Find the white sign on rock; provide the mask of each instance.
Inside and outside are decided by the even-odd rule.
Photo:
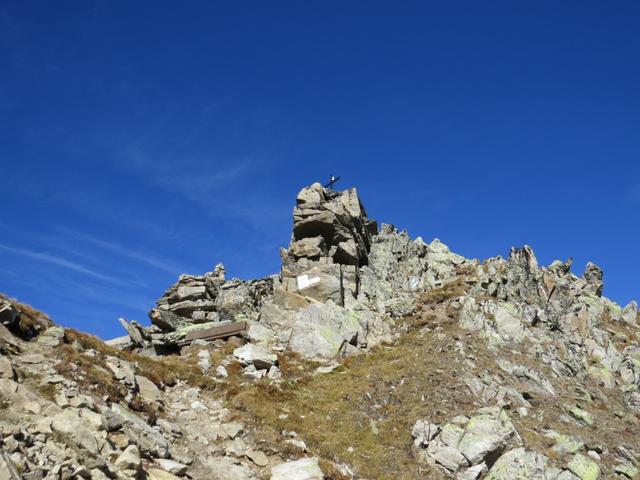
[[[320,282],[320,278],[319,277],[311,276],[305,274],[297,277],[297,280],[298,290],[302,290],[314,285]]]

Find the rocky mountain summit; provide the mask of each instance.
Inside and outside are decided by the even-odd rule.
[[[293,213],[293,231],[289,247],[281,250],[282,268],[276,275],[255,280],[228,279],[223,264],[202,275],[181,275],[149,311],[150,325],[119,319],[127,334],[108,342],[56,325],[45,315],[8,297],[0,297],[0,480],[81,479],[234,479],[309,480],[332,479],[588,480],[640,478],[640,318],[635,301],[623,308],[603,296],[603,271],[591,262],[579,277],[568,260],[540,266],[531,247],[512,248],[506,258],[468,259],[454,253],[437,238],[429,243],[369,218],[355,189],[338,192],[315,184],[299,191]]]

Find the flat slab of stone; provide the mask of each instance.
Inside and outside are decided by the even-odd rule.
[[[193,340],[200,339],[207,341],[212,341],[218,339],[224,339],[233,336],[244,336],[247,329],[247,323],[243,321],[239,322],[235,322],[212,327],[208,328],[192,330],[186,333],[183,341],[179,342],[179,345],[189,345]]]
[[[323,480],[324,476],[319,466],[317,458],[306,458],[298,460],[283,463],[273,467],[272,471],[271,480]]]
[[[145,402],[149,403],[162,402],[162,395],[160,391],[154,383],[150,380],[144,376],[136,375],[135,377],[138,387],[139,393]]]
[[[277,362],[277,356],[264,348],[254,344],[248,344],[235,349],[233,353],[234,356],[247,365],[251,364],[255,365],[256,369],[268,369]]]

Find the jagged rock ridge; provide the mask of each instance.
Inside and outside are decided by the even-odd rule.
[[[218,264],[213,271],[200,276],[181,275],[177,283],[168,289],[150,312],[152,328],[144,328],[139,324],[122,322],[130,336],[113,341],[113,345],[144,347],[148,353],[165,353],[174,351],[193,330],[206,330],[225,323],[248,322],[248,337],[268,344],[277,351],[291,350],[311,359],[331,359],[353,354],[392,337],[386,316],[397,317],[410,313],[414,307],[416,291],[439,286],[455,276],[468,260],[453,253],[437,239],[428,245],[420,239],[412,240],[407,234],[385,224],[378,230],[377,221],[369,219],[355,189],[337,192],[315,184],[300,191],[293,213],[293,235],[288,249],[281,249],[282,267],[280,273],[265,279],[249,281],[225,279],[224,265]]]
[[[315,184],[299,192],[293,214],[293,234],[289,248],[281,250],[282,270],[268,278],[250,281],[227,280],[222,264],[203,275],[181,275],[150,310],[151,327],[122,320],[128,335],[107,344],[52,325],[46,317],[3,297],[0,309],[0,377],[0,479],[127,478],[173,479],[177,477],[233,479],[412,478],[589,480],[639,478],[640,454],[640,319],[635,301],[622,308],[602,295],[604,274],[591,262],[580,277],[571,272],[571,261],[540,266],[531,247],[513,248],[506,259],[498,256],[481,262],[455,254],[437,239],[430,243],[369,219],[355,189],[337,192]],[[349,375],[350,363],[340,364],[344,356],[357,358],[365,379]],[[407,353],[386,366],[376,362],[395,350]],[[349,407],[348,413],[332,410],[338,403]],[[339,436],[340,430],[351,433],[347,441]],[[365,443],[370,434],[377,442]],[[335,430],[323,436],[322,428]]]

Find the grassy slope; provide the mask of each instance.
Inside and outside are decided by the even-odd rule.
[[[405,320],[408,330],[395,344],[376,347],[369,354],[353,357],[331,374],[307,376],[299,369],[297,382],[285,382],[281,389],[261,382],[244,388],[234,398],[233,405],[266,436],[277,442],[276,432],[295,431],[305,440],[311,452],[331,461],[348,464],[360,478],[387,479],[446,478],[441,471],[418,463],[412,452],[411,430],[416,420],[424,417],[441,425],[457,415],[472,414],[482,406],[463,382],[463,376],[480,376],[484,373],[496,374],[506,379],[521,392],[530,391],[529,387],[501,371],[495,361],[498,355],[512,362],[531,367],[545,375],[553,384],[558,394],[554,398],[534,393],[529,416],[523,418],[512,412],[510,416],[525,445],[549,456],[560,466],[564,466],[571,456],[553,451],[554,442],[543,434],[546,429],[580,437],[589,448],[608,447],[609,451],[602,455],[603,464],[613,464],[616,446],[622,443],[640,445],[639,418],[631,414],[619,416],[624,411],[622,395],[618,388],[608,390],[590,380],[558,379],[543,362],[523,353],[531,346],[526,342],[511,349],[491,350],[479,334],[460,330],[453,318],[446,313],[445,304],[429,306],[423,314]],[[567,419],[565,406],[577,404],[594,414],[596,420],[593,426],[584,426]],[[576,384],[592,393],[593,399],[589,401],[578,400]],[[465,358],[473,358],[473,367],[465,362]],[[288,365],[288,371],[296,372],[295,365]],[[463,344],[465,354],[459,353]]]

